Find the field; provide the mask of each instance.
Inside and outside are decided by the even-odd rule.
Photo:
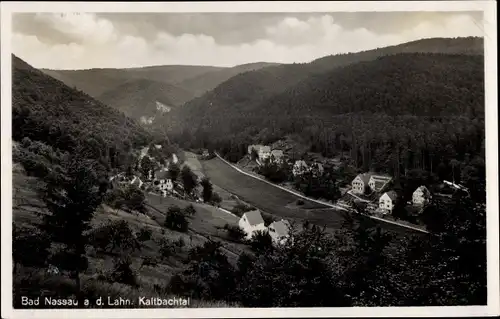
[[[267,213],[280,217],[297,221],[306,220],[319,225],[325,225],[329,228],[333,229],[337,229],[341,228],[345,219],[344,213],[328,207],[305,200],[303,206],[296,205],[298,197],[285,191],[263,182],[240,173],[219,159],[215,158],[208,161],[202,161],[204,172],[211,180],[215,184],[236,195],[243,200]],[[400,234],[408,234],[411,230],[392,224],[377,222],[384,229]]]

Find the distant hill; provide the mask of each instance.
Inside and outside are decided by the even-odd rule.
[[[110,106],[123,112],[127,115],[135,119],[141,119],[141,117],[153,117],[159,112],[168,112],[173,108],[180,106],[191,98],[191,94],[187,91],[173,85],[151,80],[143,79],[131,80],[120,85],[113,89],[107,91],[97,97],[97,99]]]
[[[79,89],[106,104],[121,111],[136,119],[154,118],[157,105],[164,105],[170,108],[179,106],[192,99],[214,88],[231,77],[241,73],[277,64],[258,62],[229,68],[205,66],[155,66],[139,68],[121,69],[114,69],[66,70],[42,70],[47,74],[63,82],[69,86]]]
[[[83,147],[92,151],[95,158],[107,158],[110,154],[114,156],[125,155],[131,147],[137,147],[148,144],[152,138],[151,134],[146,131],[135,121],[127,117],[122,113],[101,103],[84,93],[69,87],[63,83],[34,68],[16,56],[12,56],[13,81],[12,86],[12,128],[13,140],[19,141],[26,137],[32,140],[41,141],[57,149],[71,152],[78,147]]]
[[[258,63],[252,63],[240,65],[233,67],[220,70],[212,71],[206,73],[199,76],[190,78],[178,83],[178,86],[190,91],[196,96],[198,96],[211,90],[218,86],[221,83],[241,73],[258,70],[266,67],[279,65],[276,63],[256,62]]]
[[[202,117],[206,114],[212,114],[234,109],[239,110],[240,114],[245,110],[258,107],[273,96],[293,87],[309,77],[323,73],[329,72],[341,67],[365,61],[372,61],[382,57],[402,53],[434,53],[472,55],[483,55],[483,38],[468,37],[451,39],[445,38],[425,39],[394,46],[354,53],[327,56],[306,64],[291,64],[272,66],[254,71],[239,74],[222,83],[213,90],[187,103],[183,109],[179,110],[180,118],[172,117],[169,125],[176,125],[175,121],[179,121],[181,125],[185,118]],[[311,87],[312,91],[316,89]]]
[[[97,97],[106,92],[134,79],[145,79],[168,84],[175,84],[194,77],[197,77],[207,72],[221,70],[221,67],[201,66],[166,65],[168,66],[154,66],[138,68],[116,69],[107,68],[103,69],[74,70],[51,70],[43,69],[42,71],[72,87],[75,87],[94,97]]]

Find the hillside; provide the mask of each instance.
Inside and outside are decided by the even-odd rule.
[[[169,112],[171,108],[174,108],[181,105],[190,99],[192,96],[189,92],[173,85],[151,80],[142,79],[131,80],[120,85],[113,89],[107,91],[97,97],[98,100],[110,106],[123,112],[127,115],[135,119],[139,119],[142,117],[150,117],[154,116],[159,112]]]
[[[236,162],[246,154],[247,146],[256,143],[270,144],[287,136],[298,136],[305,149],[329,158],[347,156],[354,167],[361,170],[370,169],[387,173],[395,176],[406,175],[408,171],[417,169],[440,179],[461,178],[455,161],[462,162],[462,167],[468,166],[471,160],[478,162],[484,161],[484,93],[484,61],[481,55],[459,55],[427,53],[402,53],[353,64],[311,76],[277,94],[266,96],[272,88],[284,86],[284,81],[266,83],[266,94],[259,93],[256,72],[250,72],[255,80],[246,82],[239,81],[240,87],[232,87],[233,78],[201,98],[194,100],[172,113],[168,134],[179,143],[195,147],[214,147],[229,159]],[[243,92],[248,95],[248,100],[236,98],[234,92]],[[246,73],[236,77],[250,78]],[[261,70],[269,72],[270,68]]]
[[[239,74],[222,83],[218,87],[202,96],[187,103],[185,108],[179,113],[184,113],[184,117],[199,115],[204,116],[205,113],[219,113],[227,108],[246,109],[257,107],[266,100],[273,96],[293,87],[310,76],[328,72],[340,67],[366,61],[372,61],[384,56],[402,53],[420,53],[475,54],[482,55],[483,49],[483,38],[471,38],[441,39],[426,39],[389,47],[354,53],[335,55],[321,58],[307,64],[294,64],[273,66],[250,72]],[[182,123],[183,114],[179,119],[173,118],[169,124],[174,125],[176,119]]]
[[[75,87],[94,97],[96,97],[129,81],[135,79],[145,79],[168,84],[174,84],[192,78],[197,77],[207,72],[221,70],[221,67],[199,66],[168,65],[166,66],[154,66],[138,68],[118,69],[99,69],[77,70],[51,70],[43,69],[42,71],[71,87]]]
[[[272,66],[276,66],[278,63],[271,63],[260,62],[256,63],[252,63],[240,65],[234,67],[208,72],[197,77],[190,78],[178,83],[178,86],[190,91],[196,96],[199,96],[215,88],[221,83],[225,82],[232,77],[237,75],[241,73],[258,70],[267,67]]]
[[[122,150],[124,154],[128,149],[149,143],[152,137],[140,125],[123,114],[103,104],[84,93],[71,88],[59,81],[32,67],[17,57],[12,55],[13,71],[12,94],[12,125],[13,139],[17,141],[27,138],[43,142],[54,148],[72,152],[76,148],[82,146],[92,151],[96,158],[105,157],[112,148],[117,155]]]

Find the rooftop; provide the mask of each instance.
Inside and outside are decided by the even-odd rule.
[[[249,224],[253,226],[264,223],[264,221],[259,210],[257,209],[244,213],[244,214],[242,217],[242,218],[246,216],[247,219]]]
[[[282,219],[282,220],[275,222],[272,223],[269,227],[274,229],[276,233],[280,236],[287,236],[289,233],[290,223],[289,225],[288,221]]]

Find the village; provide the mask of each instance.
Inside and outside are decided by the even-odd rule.
[[[161,144],[152,145],[154,149],[150,146],[142,149],[137,159],[136,168],[136,172],[141,171],[141,164],[146,156],[154,169],[142,169],[146,174],[132,174],[125,172],[121,172],[111,177],[110,180],[112,187],[125,187],[129,185],[133,185],[144,192],[163,197],[172,197],[199,203],[204,201],[196,188],[188,194],[185,190],[184,187],[177,177],[172,176],[171,166],[178,166],[179,173],[181,164],[179,159],[175,153],[171,154],[168,159],[158,161],[158,156],[151,156],[150,149],[161,152],[162,146]],[[239,220],[238,227],[245,233],[244,240],[250,241],[257,232],[269,233],[274,245],[284,244],[289,237],[290,227],[290,223],[286,220],[282,219],[278,221],[274,221],[266,227],[260,209],[254,209],[244,213]],[[211,158],[211,154],[205,149],[201,155],[202,160]],[[196,176],[198,186],[201,182],[201,178]]]
[[[468,194],[468,189],[462,185],[444,179],[441,183],[429,185],[419,185],[411,190],[411,198],[403,199],[402,191],[394,189],[394,178],[386,174],[374,172],[361,172],[345,187],[340,188],[341,197],[331,203],[355,212],[361,211],[366,214],[386,219],[394,219],[396,208],[404,210],[406,216],[410,216],[412,221],[419,217],[427,206],[432,202],[433,197],[445,199],[450,198],[454,192],[460,191]],[[266,165],[289,166],[292,180],[308,174],[314,178],[321,177],[325,172],[325,166],[331,166],[332,161],[323,161],[300,159],[293,160],[285,156],[285,151],[278,149],[272,149],[269,145],[248,145],[247,158],[255,161],[259,167]],[[253,171],[258,171],[254,167]]]

